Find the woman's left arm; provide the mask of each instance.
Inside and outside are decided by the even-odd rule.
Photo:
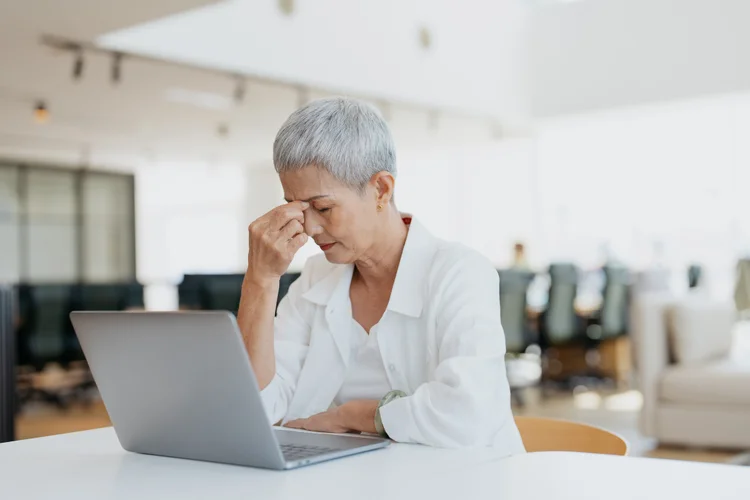
[[[431,273],[432,306],[436,312],[436,335],[438,346],[438,362],[430,381],[423,384],[410,396],[395,400],[382,407],[380,413],[384,428],[391,438],[399,442],[411,442],[443,447],[489,446],[494,445],[508,448],[508,455],[523,450],[510,408],[510,394],[505,365],[505,340],[500,318],[498,273],[486,259],[476,252],[460,247],[454,247],[439,254]]]

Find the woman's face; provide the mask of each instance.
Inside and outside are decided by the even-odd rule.
[[[305,212],[304,230],[324,252],[329,262],[340,264],[352,263],[360,259],[374,243],[377,230],[378,213],[377,208],[378,201],[376,188],[369,184],[362,194],[340,182],[323,169],[311,166],[292,172],[280,174],[286,202],[307,201],[311,205]]]

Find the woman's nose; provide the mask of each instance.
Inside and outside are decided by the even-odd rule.
[[[319,224],[314,214],[310,213],[310,211],[305,211],[304,225],[303,223],[305,233],[309,236],[313,237],[321,233],[322,229]]]

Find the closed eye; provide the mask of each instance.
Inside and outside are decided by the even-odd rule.
[[[318,212],[322,213],[327,212],[331,209],[329,208],[320,208],[319,210],[318,208]]]

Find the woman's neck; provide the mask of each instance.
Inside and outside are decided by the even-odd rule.
[[[400,214],[394,206],[389,206],[386,219],[378,230],[375,238],[375,242],[362,258],[355,262],[355,278],[368,288],[392,287],[394,282],[408,233],[408,227],[403,221]]]

